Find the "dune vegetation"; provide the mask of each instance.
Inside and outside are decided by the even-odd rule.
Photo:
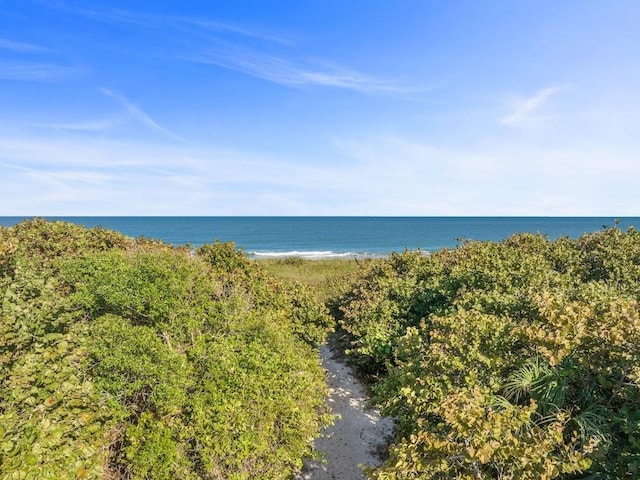
[[[234,249],[232,244],[214,243],[192,251],[141,238],[133,239],[99,228],[89,230],[72,224],[35,220],[0,229],[0,295],[2,299],[0,330],[0,479],[284,479],[300,468],[320,427],[329,420],[324,408],[325,383],[315,344],[322,341],[332,325],[324,307],[315,300],[309,288],[275,279]]]
[[[288,479],[299,469],[321,427],[330,420],[323,404],[325,385],[316,347],[333,328],[348,357],[372,388],[372,402],[397,419],[396,435],[383,466],[366,472],[370,479],[640,479],[640,232],[610,228],[575,239],[549,240],[542,235],[520,234],[499,242],[470,242],[429,254],[408,251],[369,261],[288,259],[251,261],[230,244],[213,243],[192,251],[144,238],[130,239],[112,231],[35,220],[0,229],[0,293],[3,299],[0,336],[0,479]]]
[[[423,479],[609,479],[640,478],[640,233],[610,228],[575,239],[562,238],[552,242],[540,235],[520,234],[501,242],[470,242],[426,256],[413,252],[393,254],[386,261],[378,262],[337,302],[338,322],[345,335],[352,361],[373,381],[374,401],[383,407],[384,413],[397,417],[397,434],[386,463],[368,475],[376,480]]]

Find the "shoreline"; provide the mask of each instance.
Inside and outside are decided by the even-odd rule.
[[[294,258],[304,260],[357,260],[380,259],[388,258],[393,252],[383,253],[337,252],[331,251],[297,251],[275,252],[243,252],[246,256],[253,260],[284,260]]]

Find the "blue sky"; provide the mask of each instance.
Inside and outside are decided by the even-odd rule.
[[[404,0],[160,1],[0,0],[0,215],[584,215],[640,216],[640,2],[577,0]]]

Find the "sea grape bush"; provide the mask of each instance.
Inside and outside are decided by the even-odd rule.
[[[299,466],[320,426],[329,419],[323,408],[324,378],[313,343],[322,340],[331,325],[325,309],[314,302],[311,291],[273,279],[229,244],[215,243],[193,252],[146,239],[132,239],[104,229],[85,229],[68,223],[33,220],[0,230],[0,372],[0,479],[288,479]]]
[[[575,239],[561,238],[552,242],[542,235],[520,234],[501,242],[470,242],[426,256],[416,252],[399,253],[374,266],[337,302],[340,306],[339,325],[346,332],[353,361],[374,379],[374,400],[398,420],[396,439],[383,466],[368,472],[370,478],[383,480],[415,478],[432,479],[585,479],[640,478],[640,232],[609,228]]]

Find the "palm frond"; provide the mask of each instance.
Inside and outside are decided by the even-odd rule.
[[[610,434],[608,426],[610,423],[604,414],[605,410],[596,405],[592,405],[572,418],[572,422],[575,424],[575,429],[578,434],[581,443],[586,444],[589,440],[594,438],[598,441],[600,445],[606,446],[610,445],[611,441]]]
[[[539,405],[541,414],[545,415],[560,410],[564,406],[567,388],[567,380],[560,370],[554,368],[537,356],[525,363],[509,376],[502,389],[505,398],[516,403],[521,403],[533,398]]]

